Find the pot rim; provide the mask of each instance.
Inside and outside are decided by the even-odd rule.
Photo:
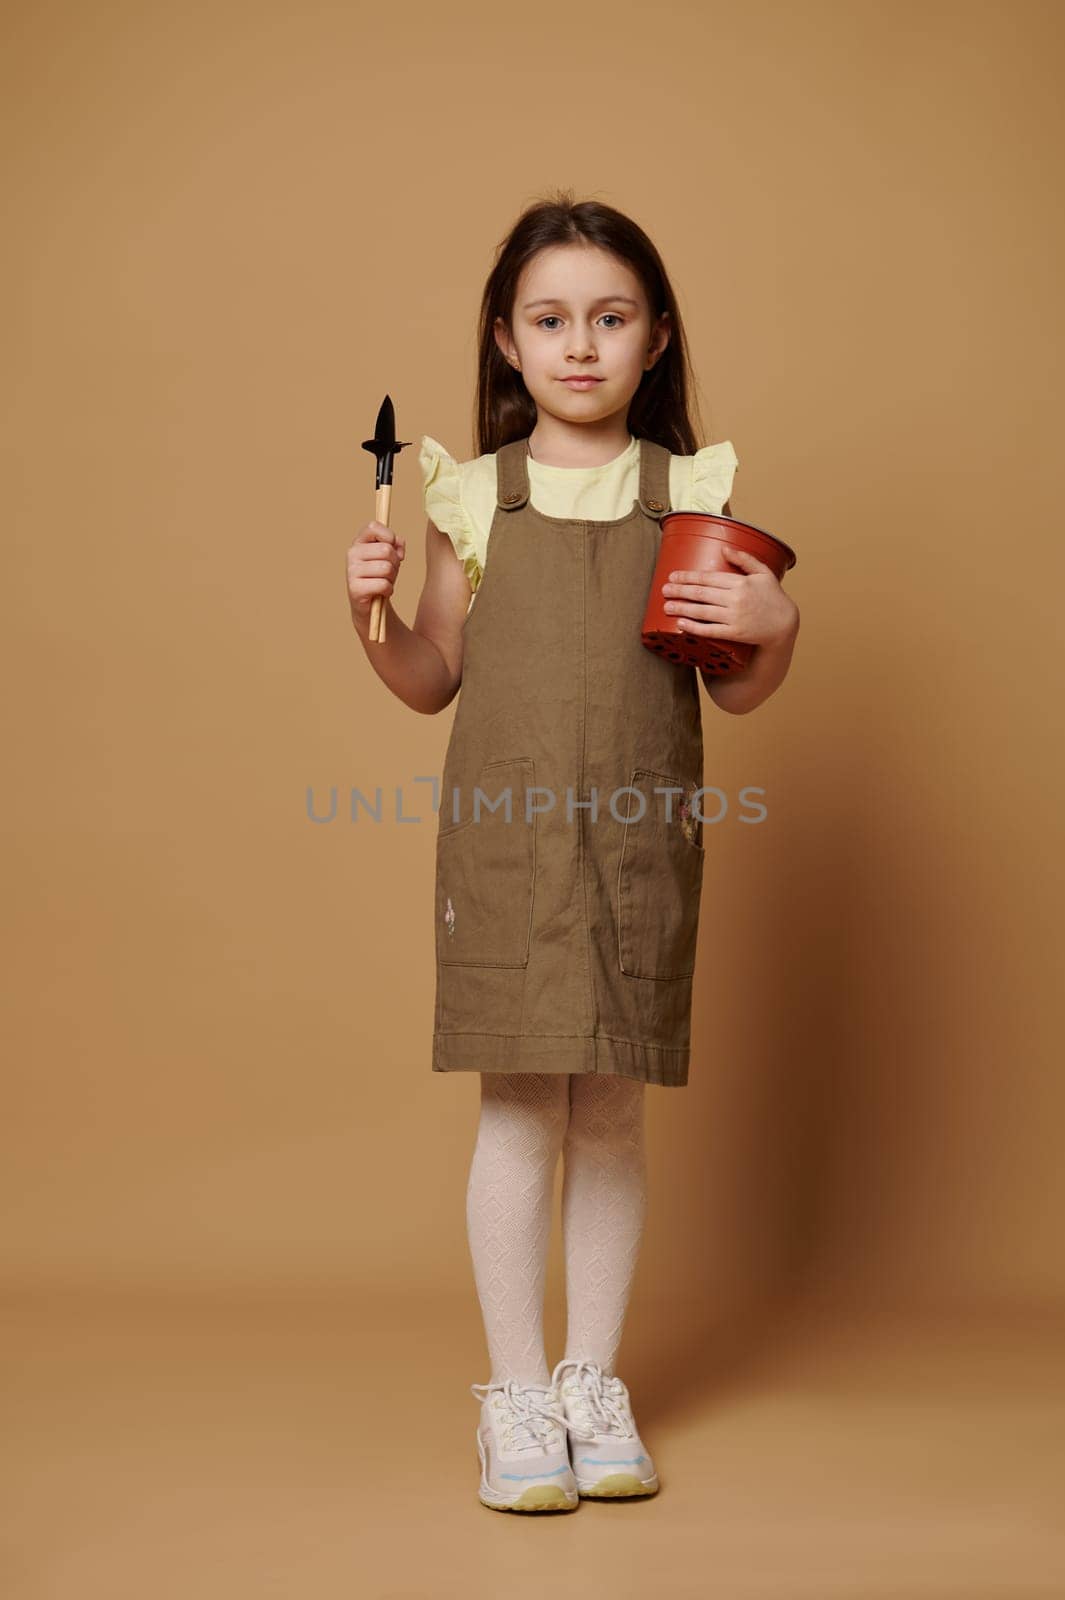
[[[767,530],[744,520],[720,513],[716,514],[693,510],[673,509],[663,514],[659,519],[660,526],[665,526],[672,518],[679,517],[697,518],[712,523],[720,523],[746,529],[770,540],[784,551],[789,558],[785,571],[796,565],[797,561],[796,553],[786,542]]]

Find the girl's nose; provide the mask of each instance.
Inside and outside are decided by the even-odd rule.
[[[590,333],[581,331],[575,328],[572,332],[567,349],[567,356],[583,359],[594,352],[594,343]]]

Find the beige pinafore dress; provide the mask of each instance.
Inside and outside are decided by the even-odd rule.
[[[442,776],[435,867],[436,986],[432,1070],[612,1074],[667,1086],[684,1086],[688,1076],[692,990],[704,856],[701,798],[703,745],[697,670],[650,652],[639,637],[660,539],[659,517],[669,508],[669,451],[653,441],[640,440],[639,497],[626,516],[608,521],[557,518],[539,512],[529,500],[528,439],[508,442],[496,453],[497,497],[484,572],[465,623],[463,677]]]

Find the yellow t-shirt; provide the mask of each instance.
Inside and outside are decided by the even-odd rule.
[[[496,458],[494,452],[460,463],[433,437],[422,435],[418,457],[423,476],[423,502],[430,521],[450,538],[475,593],[484,573],[489,535],[497,500]],[[637,498],[639,487],[639,439],[631,435],[628,447],[610,462],[590,467],[559,467],[527,458],[531,504],[547,515],[576,519],[611,520],[626,515]],[[719,514],[729,498],[738,460],[730,440],[700,448],[695,454],[669,457],[670,507]]]

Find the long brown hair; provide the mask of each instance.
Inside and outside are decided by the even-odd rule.
[[[699,448],[689,412],[699,413],[692,386],[686,338],[676,300],[659,253],[644,231],[629,217],[610,206],[593,200],[576,202],[568,189],[527,207],[497,249],[496,260],[483,291],[479,322],[478,382],[474,411],[476,454],[495,453],[504,443],[530,435],[536,423],[536,406],[519,373],[505,360],[493,333],[497,316],[509,327],[521,271],[543,248],[584,242],[602,248],[626,263],[643,283],[653,325],[663,312],[669,312],[670,341],[652,368],[644,372],[628,409],[628,428],[634,436],[658,442],[675,454],[693,454]]]

